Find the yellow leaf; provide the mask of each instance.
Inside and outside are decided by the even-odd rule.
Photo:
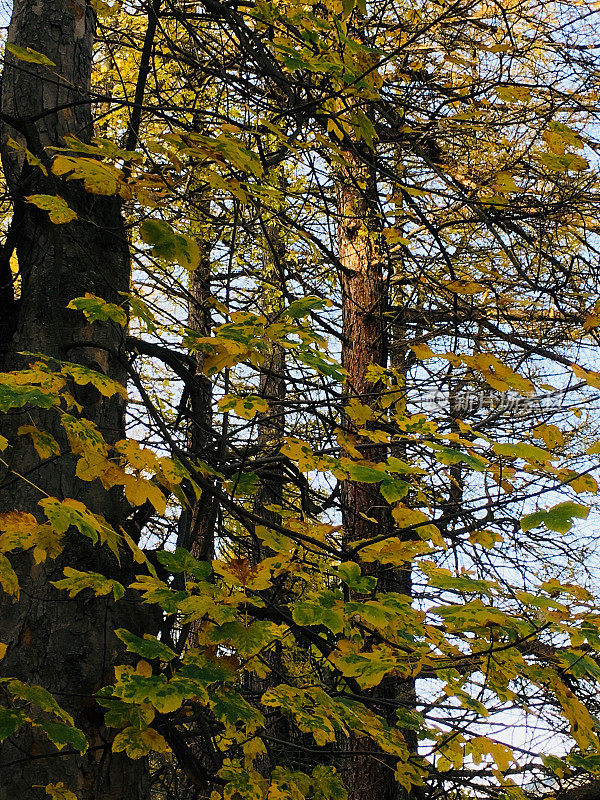
[[[119,194],[125,199],[129,199],[131,195],[129,188],[123,181],[123,173],[111,165],[92,158],[76,157],[60,155],[54,159],[52,170],[56,176],[66,176],[67,180],[82,179],[86,190],[92,193],[109,196]]]
[[[429,539],[438,547],[442,549],[446,549],[446,544],[438,528],[432,524],[426,514],[419,510],[406,507],[402,503],[392,509],[392,515],[399,528],[404,529],[411,528],[416,525],[416,532],[419,537],[423,539]]]
[[[458,769],[462,766],[464,757],[464,738],[461,734],[456,734],[439,744],[439,751],[440,755],[438,759],[437,766],[441,771],[446,771],[452,768]]]
[[[421,511],[417,509],[412,509],[400,504],[393,508],[392,515],[397,524],[401,528],[408,528],[416,525],[429,524],[429,518]]]
[[[509,102],[526,102],[531,99],[530,90],[527,86],[522,86],[512,85],[510,86],[497,86],[495,89],[496,93],[500,99]]]
[[[591,747],[598,748],[598,737],[595,731],[595,724],[586,707],[562,681],[554,674],[549,682],[562,708],[564,715],[571,725],[571,734],[583,752]]]
[[[532,432],[534,437],[543,440],[547,447],[550,449],[556,446],[560,446],[564,444],[564,438],[561,431],[557,426],[550,424],[539,424]]]
[[[353,398],[346,407],[346,413],[353,421],[362,425],[375,418],[375,413],[369,406],[363,405],[360,401],[355,398]]]
[[[574,374],[585,381],[589,385],[595,388],[600,388],[600,373],[594,371],[590,371],[572,362],[571,367]]]
[[[160,489],[155,485],[151,483],[148,483],[147,488],[147,496],[149,501],[154,507],[158,514],[163,515],[166,509],[166,498]]]
[[[435,357],[435,354],[426,343],[420,343],[418,344],[411,344],[410,347],[413,352],[418,359],[423,360]]]
[[[409,244],[409,240],[403,235],[401,230],[397,228],[391,227],[393,228],[387,228],[382,231],[382,233],[386,240],[388,244],[393,244],[398,243],[406,246]]]
[[[13,56],[22,61],[32,63],[43,66],[57,66],[54,62],[44,54],[37,51],[29,47],[21,47],[12,43],[7,43],[6,48]]]
[[[573,489],[577,493],[589,492],[594,494],[598,492],[598,483],[590,474],[581,474],[569,482],[569,484]]]
[[[5,592],[18,598],[20,593],[18,579],[8,559],[4,554],[0,554],[0,583],[4,592]]]
[[[213,560],[213,566],[214,572],[219,574],[226,578],[228,582],[235,586],[242,586],[256,591],[260,591],[268,588],[271,584],[271,573],[268,562],[266,564],[262,562],[255,566],[251,564],[247,558],[235,558],[228,561],[218,560]]]
[[[159,463],[156,455],[151,449],[141,447],[139,443],[132,439],[125,439],[117,442],[115,447],[127,460],[129,464],[137,470],[147,470],[153,472],[159,471]]]
[[[508,193],[519,192],[520,190],[515,182],[511,173],[509,172],[498,172],[495,177],[495,186],[498,191]]]
[[[135,672],[140,675],[144,677],[150,677],[152,674],[152,667],[146,660],[142,659],[137,663]]]
[[[245,397],[240,397],[233,395],[226,395],[218,401],[218,408],[223,411],[228,411],[232,410],[240,417],[247,420],[251,420],[257,414],[263,414],[267,412],[269,407],[266,399],[256,395],[249,395]]]
[[[133,505],[138,506],[143,505],[147,500],[151,503],[159,514],[163,514],[166,509],[166,499],[164,495],[158,487],[145,478],[133,475],[125,474],[124,481],[125,493],[128,501]]]
[[[476,764],[481,763],[483,755],[490,755],[496,763],[500,771],[505,772],[513,759],[513,753],[511,749],[505,745],[494,741],[486,736],[480,736],[471,739],[467,746],[467,752],[471,753]]]
[[[486,291],[486,287],[481,284],[474,281],[464,280],[454,280],[446,284],[447,289],[454,293],[464,295],[471,295],[481,293]]]
[[[266,754],[266,748],[262,740],[257,735],[243,745],[244,761],[244,766],[246,770],[251,769],[256,758],[260,755]]]
[[[39,430],[35,425],[24,425],[19,427],[17,431],[18,435],[30,435],[34,447],[41,459],[47,459],[54,455],[60,455],[60,449],[58,444],[52,435],[47,432]]]
[[[76,468],[76,474],[79,479],[86,481],[92,481],[99,478],[103,479],[106,473],[114,469],[114,465],[101,453],[93,452],[87,453],[78,460]]]
[[[472,531],[469,535],[469,540],[472,544],[476,544],[488,549],[492,549],[496,543],[502,541],[501,535],[493,531],[487,530],[480,530],[478,531]]]
[[[129,726],[119,733],[115,738],[113,744],[113,751],[118,752],[125,751],[131,759],[137,759],[146,755],[151,752],[169,752],[169,746],[163,737],[156,731],[150,728],[143,730],[139,730]]]
[[[50,795],[53,800],[77,800],[76,794],[69,790],[67,786],[64,782],[61,782],[56,784],[48,784],[45,788],[46,794]]]
[[[354,458],[358,459],[362,459],[362,455],[356,446],[359,440],[356,436],[353,436],[338,428],[335,431],[337,442],[344,451]]]
[[[65,224],[77,219],[77,214],[70,208],[62,197],[58,196],[39,194],[41,195],[31,195],[26,197],[26,201],[43,210],[48,212],[51,221],[56,224]]]

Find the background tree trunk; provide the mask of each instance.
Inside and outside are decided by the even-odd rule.
[[[343,270],[341,277],[342,301],[342,364],[348,372],[346,387],[346,402],[354,400],[377,411],[382,386],[369,378],[369,366],[388,366],[388,336],[386,328],[387,292],[377,245],[376,208],[377,191],[375,170],[355,153],[346,151],[346,168],[338,174],[339,257]],[[346,777],[350,800],[408,800],[412,796],[395,781],[396,759],[382,752],[370,741],[350,737],[349,748],[364,751],[352,759]],[[394,526],[389,505],[381,495],[378,484],[359,483],[347,479],[341,484],[342,514],[344,531],[347,543],[379,535]],[[411,707],[415,699],[414,682],[388,675],[372,693],[373,697]],[[392,591],[411,596],[411,576],[408,568],[389,570],[378,576],[378,590]],[[357,444],[364,460],[375,462],[385,461],[387,447],[363,440]],[[393,707],[386,703],[376,710],[395,725]],[[410,752],[416,752],[416,737],[412,731],[404,731],[405,739]],[[356,427],[348,417],[345,424],[350,432]],[[363,565],[365,572],[371,571],[371,565]]]
[[[385,366],[387,362],[387,347],[385,327],[385,291],[375,240],[374,219],[376,186],[374,173],[353,152],[346,151],[346,168],[338,173],[339,243],[339,258],[343,268],[341,279],[342,301],[342,366],[347,370],[346,397],[348,401],[353,399],[369,407],[375,405],[381,388],[367,377],[370,366]],[[349,540],[356,540],[375,535],[382,521],[383,501],[376,484],[364,484],[345,480],[342,485],[342,503],[344,529]],[[381,461],[382,447],[364,440],[359,446],[364,460]],[[348,418],[345,423],[350,431],[356,426]],[[369,522],[365,516],[371,517],[377,522]]]
[[[285,431],[285,418],[284,403],[286,395],[286,368],[284,347],[272,343],[260,370],[259,395],[269,403],[268,411],[258,415],[256,422],[256,439],[261,457],[278,457]],[[285,245],[281,222],[274,218],[264,225],[264,267],[266,280],[263,284],[260,303],[262,312],[269,324],[275,323],[281,313],[282,301],[278,289],[283,287],[283,266],[285,262]],[[282,522],[281,515],[266,507],[270,505],[282,505],[284,481],[283,463],[279,461],[269,465],[260,479],[253,503],[253,511],[263,519],[266,527],[271,523],[279,526]],[[255,537],[252,543],[251,561],[255,564],[272,553]]]
[[[205,354],[200,351],[194,354],[194,373],[184,391],[184,395],[189,393],[188,444],[190,455],[193,459],[213,463],[217,457],[212,422],[213,383],[203,372]],[[214,557],[217,502],[208,490],[204,490],[197,501],[189,488],[190,505],[182,510],[178,544],[187,548],[199,559],[209,561]],[[188,327],[200,336],[210,337],[212,324],[210,304],[211,258],[212,243],[210,239],[208,224],[203,218],[201,232],[196,240],[200,251],[199,267],[190,274],[188,292]],[[208,193],[199,203],[200,208],[209,218],[210,212],[210,197]]]

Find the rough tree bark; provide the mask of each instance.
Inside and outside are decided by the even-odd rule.
[[[377,186],[375,172],[356,151],[345,151],[345,168],[338,173],[339,257],[342,268],[341,282],[342,296],[342,363],[348,374],[345,391],[346,403],[356,399],[363,405],[376,409],[381,395],[381,386],[369,378],[369,366],[388,366],[388,339],[386,327],[387,289],[382,272],[382,262],[377,248],[376,209]],[[364,751],[352,759],[346,777],[350,800],[409,800],[410,796],[395,780],[395,759],[386,755],[364,740],[354,740],[349,743],[350,748]],[[377,484],[368,484],[345,480],[341,484],[342,518],[347,543],[379,535],[393,526],[390,507],[381,495]],[[410,705],[414,698],[414,683],[388,676],[373,692],[373,699],[396,700],[402,705]],[[411,596],[410,570],[392,570],[379,577],[379,590],[393,591]],[[364,459],[374,462],[385,460],[386,448],[364,439],[357,444]],[[415,752],[416,742],[413,733],[406,730],[405,739],[410,751]],[[346,427],[350,433],[356,427],[350,418],[346,418]],[[382,710],[392,725],[394,715]],[[366,572],[371,565],[364,565]]]
[[[270,403],[266,413],[258,415],[256,422],[256,437],[261,457],[278,456],[285,430],[284,417],[284,403],[286,392],[285,369],[285,349],[279,345],[272,344],[260,371],[259,395]],[[282,226],[280,221],[274,218],[264,228],[265,240],[264,260],[266,281],[262,289],[261,310],[270,325],[275,322],[281,310],[281,298],[269,299],[269,295],[273,295],[273,287],[283,284],[282,269],[285,262],[285,244],[282,234]],[[263,518],[266,528],[271,523],[280,525],[282,520],[279,514],[271,510],[266,506],[282,504],[284,478],[282,462],[277,462],[267,467],[259,482],[253,505],[253,512]],[[255,564],[270,554],[260,543],[255,536],[252,544],[251,561]]]
[[[385,323],[386,292],[376,246],[374,224],[376,186],[373,170],[365,166],[357,154],[346,151],[346,167],[338,172],[339,245],[339,259],[343,268],[341,276],[342,304],[342,364],[348,375],[345,390],[346,401],[356,400],[367,407],[375,406],[381,389],[368,378],[369,367],[387,365],[387,347]],[[343,481],[341,489],[344,529],[349,542],[378,534],[380,525],[384,523],[382,516],[386,509],[377,485],[349,481]],[[364,440],[358,445],[364,460],[381,461],[382,446]],[[347,417],[346,426],[350,432],[357,426]],[[377,521],[370,522],[365,516]]]
[[[51,173],[52,147],[65,147],[64,136],[69,132],[86,141],[93,133],[89,94],[96,14],[86,0],[15,0],[8,41],[44,53],[57,65],[52,70],[18,60],[6,53],[2,83],[2,157],[5,179],[14,204],[13,220],[4,254],[5,263],[14,244],[20,271],[20,297],[14,299],[9,281],[0,297],[0,317],[6,321],[0,355],[0,367],[5,370],[22,368],[29,359],[18,354],[24,351],[40,352],[51,358],[82,363],[124,384],[127,375],[119,354],[124,332],[114,324],[87,323],[81,313],[65,308],[71,299],[91,292],[110,302],[123,303],[121,292],[129,289],[129,258],[118,198],[87,194],[76,181],[59,181]],[[112,677],[112,668],[122,647],[111,631],[121,626],[137,632],[152,629],[132,597],[118,604],[83,593],[69,601],[48,583],[62,577],[64,565],[101,572],[128,584],[130,566],[124,553],[120,568],[110,551],[69,532],[64,554],[37,566],[27,552],[13,559],[22,587],[19,601],[0,593],[0,640],[8,645],[7,655],[0,664],[0,674],[43,686],[52,693],[87,734],[91,747],[83,757],[68,746],[59,753],[42,735],[31,730],[4,742],[0,756],[0,800],[39,798],[46,783],[64,781],[83,800],[142,800],[149,797],[145,763],[111,753],[112,732],[106,729],[92,694]],[[82,501],[94,512],[103,514],[113,525],[124,522],[128,511],[119,492],[105,492],[97,481],[85,484],[74,477],[75,460],[55,412],[26,408],[1,417],[0,428],[10,442],[0,474],[0,512],[15,509],[40,515],[39,500],[46,494],[62,499],[69,497]],[[103,397],[92,387],[71,387],[87,419],[95,423],[110,444],[124,435],[124,399]],[[56,436],[62,455],[41,462],[31,445],[16,433],[20,425],[33,422]],[[61,195],[77,214],[77,220],[60,226],[51,223],[47,214],[24,200],[31,194]],[[7,144],[10,137],[28,148],[46,166],[47,175]]]

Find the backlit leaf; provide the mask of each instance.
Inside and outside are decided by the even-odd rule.
[[[57,65],[44,54],[27,47],[24,48],[12,43],[7,43],[6,48],[11,54],[21,61],[32,63],[44,66],[49,66],[53,67]]]

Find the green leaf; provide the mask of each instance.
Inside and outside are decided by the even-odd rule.
[[[230,800],[262,800],[267,796],[266,792],[268,784],[266,779],[254,770],[250,770],[235,761],[228,761],[219,769],[218,776],[224,784],[224,797]],[[292,794],[288,792],[282,793],[278,791],[274,796],[279,799],[283,798],[287,800],[299,800],[305,796],[297,791]],[[269,787],[269,797],[274,795]],[[296,787],[293,782],[291,786]]]
[[[292,614],[294,622],[303,626],[323,625],[334,633],[341,633],[344,625],[343,604],[336,594],[332,592],[325,591],[320,593],[316,601],[299,601],[292,605]]]
[[[405,481],[396,479],[386,478],[382,483],[380,489],[382,495],[387,502],[391,504],[397,502],[406,496],[411,485]]]
[[[125,310],[121,306],[107,302],[101,298],[87,292],[84,297],[78,297],[73,299],[68,303],[67,308],[82,311],[86,318],[90,322],[104,322],[111,321],[123,327],[127,324],[127,315]]]
[[[146,728],[151,724],[155,717],[155,710],[150,703],[143,703],[135,704],[126,702],[117,697],[112,696],[113,690],[111,687],[104,687],[96,696],[97,702],[104,707],[108,709],[105,714],[104,721],[107,726],[120,729],[125,727],[132,726],[141,730]]]
[[[350,645],[348,648],[336,650],[330,655],[330,659],[343,675],[355,678],[362,688],[369,688],[379,685],[386,674],[398,667],[398,662],[395,656],[380,648],[376,648],[371,652],[358,652]],[[342,648],[342,643],[338,646]]]
[[[60,590],[64,590],[69,592],[69,597],[73,598],[80,592],[86,589],[91,589],[98,596],[108,595],[112,592],[115,600],[119,600],[123,597],[125,592],[124,587],[120,583],[113,579],[109,579],[98,573],[79,571],[69,567],[64,567],[63,574],[67,577],[57,581],[51,581],[50,583]]]
[[[238,473],[229,481],[224,486],[236,496],[248,495],[251,496],[257,493],[259,485],[259,478],[257,474],[247,469],[246,471]]]
[[[227,659],[217,660],[218,661],[208,659],[200,650],[192,649],[187,652],[184,657],[184,664],[179,673],[182,677],[188,677],[194,680],[196,683],[205,687],[212,683],[226,683],[233,682],[236,678],[237,674],[231,664]]]
[[[550,509],[546,511],[541,510],[525,516],[521,520],[521,529],[526,532],[542,524],[549,529],[562,533],[566,533],[572,526],[574,518],[586,519],[589,512],[589,508],[581,504],[570,502],[565,502],[554,506]]]
[[[363,139],[370,149],[374,149],[374,140],[378,138],[376,131],[370,119],[361,111],[356,111],[353,116],[352,119],[358,137]]]
[[[568,769],[567,764],[561,759],[555,756],[550,755],[550,756],[542,754],[541,756],[541,760],[544,766],[551,771],[557,774],[558,777],[562,777]]]
[[[140,161],[144,158],[143,154],[128,150],[124,150],[120,148],[112,141],[101,137],[92,137],[91,143],[84,142],[79,139],[73,134],[66,134],[63,138],[69,151],[85,153],[96,156],[128,161]]]
[[[166,583],[154,576],[142,575],[138,575],[136,581],[130,584],[130,588],[143,592],[144,602],[159,605],[168,613],[175,613],[180,603],[189,597],[188,593],[184,591],[175,591],[169,588]]]
[[[350,588],[362,593],[367,593],[373,591],[377,584],[377,578],[373,576],[362,576],[360,565],[354,562],[344,562],[338,567],[337,572],[340,577]]]
[[[13,734],[23,725],[26,720],[26,713],[17,710],[9,709],[0,706],[0,741],[2,741]]]
[[[267,646],[282,638],[278,627],[271,622],[257,621],[246,626],[241,621],[235,620],[212,628],[209,637],[211,642],[220,643],[229,642],[234,649],[244,658],[248,658],[257,654]]]
[[[52,713],[69,726],[73,726],[73,719],[68,712],[62,709],[53,696],[44,688],[38,685],[30,685],[13,678],[7,685],[8,691],[16,698],[33,704],[38,707],[43,711]]]
[[[150,219],[143,222],[140,227],[140,235],[143,242],[152,245],[152,252],[155,257],[167,261],[176,261],[184,268],[193,271],[199,266],[200,254],[196,241],[191,237],[175,233],[172,227],[166,221]]]
[[[174,683],[170,683],[164,675],[143,675],[131,670],[122,670],[119,680],[115,683],[115,696],[124,701],[136,704],[145,703],[150,703],[161,713],[170,713],[180,708],[183,701],[190,694],[187,689]]]
[[[263,414],[268,411],[269,406],[267,400],[257,395],[252,394],[247,396],[241,397],[234,395],[226,395],[219,401],[218,406],[221,411],[229,411],[233,410],[237,415],[247,420],[251,420],[257,414]]]
[[[493,443],[493,449],[498,455],[513,458],[520,458],[526,461],[544,464],[556,457],[550,452],[542,448],[522,442],[513,444],[509,443]]]
[[[177,654],[169,647],[155,637],[149,634],[144,634],[143,639],[124,629],[120,628],[115,630],[115,634],[126,644],[127,651],[136,653],[144,658],[152,660],[157,659],[168,662],[177,657]]]
[[[312,785],[311,800],[347,800],[348,795],[341,777],[337,772],[335,767],[323,765],[318,765],[313,769],[312,776]]]
[[[210,575],[212,571],[212,565],[208,562],[200,562],[189,553],[185,548],[177,547],[174,551],[162,550],[156,553],[157,560],[171,573],[176,573],[185,572],[200,580],[204,579]]]
[[[239,721],[251,729],[255,729],[264,723],[264,717],[257,709],[252,707],[241,695],[230,687],[217,687],[211,694],[209,699],[210,705],[216,717],[223,722],[234,727]]]
[[[463,463],[475,471],[483,471],[487,465],[487,461],[484,458],[463,452],[447,446],[432,442],[424,442],[425,445],[437,453],[436,458],[441,464],[451,465]]]
[[[321,310],[327,305],[327,301],[315,296],[309,296],[293,301],[285,310],[284,314],[288,317],[295,320],[306,317],[311,311],[317,310]]]
[[[44,732],[50,741],[60,750],[68,744],[83,754],[88,748],[88,743],[85,735],[82,731],[75,727],[38,718],[33,721],[33,724]]]
[[[357,463],[353,463],[348,466],[348,473],[351,480],[363,483],[378,483],[382,481],[387,477],[385,472]]]
[[[589,168],[589,162],[579,155],[571,153],[566,153],[563,155],[559,155],[551,153],[543,153],[538,157],[542,163],[551,170],[555,172],[565,172],[571,170],[578,171],[582,171]]]
[[[14,376],[9,373],[0,373],[0,412],[6,412],[13,408],[20,408],[27,404],[46,409],[51,408],[59,403],[59,395],[56,391],[46,390],[37,386],[29,385],[22,385],[15,382]]]
[[[420,568],[429,578],[429,584],[438,588],[470,593],[477,593],[488,595],[492,593],[492,589],[495,588],[494,582],[474,578],[467,574],[453,575],[450,570],[436,566],[433,562],[423,561],[418,564]]]
[[[87,509],[83,504],[78,501],[68,498],[61,502],[57,498],[50,497],[43,499],[39,502],[53,528],[59,533],[65,533],[72,525],[76,528],[85,536],[95,543],[97,540],[101,524]]]
[[[54,67],[57,65],[45,55],[28,47],[24,48],[11,43],[7,43],[6,48],[10,53],[18,59],[25,62],[32,63],[44,66],[50,66]]]
[[[327,376],[342,384],[347,378],[347,371],[327,355],[309,348],[299,348],[296,352],[298,360],[312,368],[318,373]]]

